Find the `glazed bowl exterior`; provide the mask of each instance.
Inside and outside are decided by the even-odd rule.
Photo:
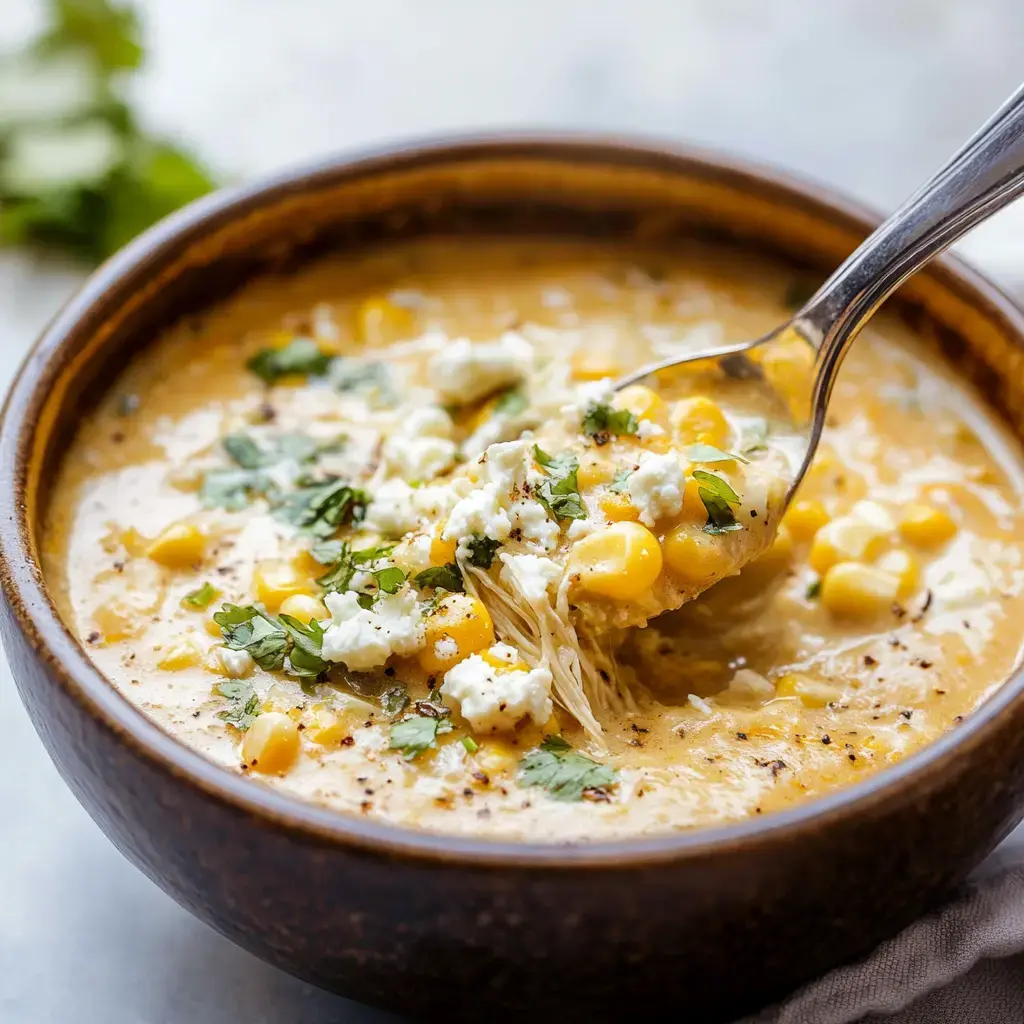
[[[960,727],[907,761],[823,799],[777,814],[722,828],[627,841],[559,846],[434,835],[350,817],[298,801],[217,767],[173,739],[117,693],[64,626],[47,592],[37,553],[38,532],[55,465],[78,424],[123,362],[179,317],[192,316],[264,272],[283,273],[326,251],[351,252],[425,235],[554,236],[670,246],[690,236],[725,238],[823,276],[866,235],[875,219],[842,199],[777,173],[697,151],[592,138],[505,137],[413,146],[336,162],[202,200],[155,227],[100,269],[49,326],[11,389],[0,435],[0,577],[5,597],[0,626],[19,690],[41,739],[70,788],[119,849],[178,902],[251,952],[302,978],[356,999],[425,1016],[484,1018],[547,1009],[565,1017],[625,1019],[662,1010],[693,1020],[727,1020],[774,1000],[828,969],[858,957],[935,905],[1019,821],[1024,807],[1024,684],[1019,673]],[[913,279],[894,300],[903,315],[971,380],[1019,438],[1024,434],[1024,319],[1003,296],[956,260],[944,259]]]

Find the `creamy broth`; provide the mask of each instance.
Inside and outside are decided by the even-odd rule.
[[[329,260],[287,278],[260,280],[200,320],[180,323],[130,363],[78,435],[58,476],[42,538],[45,570],[65,619],[116,688],[169,732],[228,770],[345,812],[429,829],[561,841],[661,832],[740,820],[828,792],[899,760],[957,724],[1006,679],[1018,659],[1021,594],[1019,454],[986,410],[899,322],[881,318],[859,337],[841,373],[818,458],[780,527],[775,513],[790,471],[787,417],[732,382],[669,376],[615,399],[601,381],[678,348],[753,338],[785,318],[790,277],[772,264],[703,246],[667,255],[557,244],[434,243],[350,262]],[[485,516],[480,504],[488,486],[502,492]]]

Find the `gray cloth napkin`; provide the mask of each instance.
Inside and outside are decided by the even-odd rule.
[[[1024,1020],[1024,826],[1020,827],[972,876],[950,904],[881,945],[862,962],[837,969],[798,992],[779,1005],[747,1019],[740,1024],[848,1024],[884,1020],[894,1024],[958,1024],[972,1022],[1019,1024]]]

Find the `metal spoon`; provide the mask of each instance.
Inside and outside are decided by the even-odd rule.
[[[616,391],[669,367],[686,366],[689,372],[718,372],[732,378],[748,378],[781,400],[777,381],[769,380],[763,369],[784,346],[810,349],[805,381],[790,380],[783,399],[794,418],[805,446],[799,466],[785,496],[783,510],[799,486],[813,458],[820,439],[835,378],[850,343],[879,306],[902,282],[984,219],[1016,199],[1024,189],[1024,89],[1023,85],[954,157],[863,242],[790,320],[760,338],[726,347],[677,355],[642,367],[614,382]]]

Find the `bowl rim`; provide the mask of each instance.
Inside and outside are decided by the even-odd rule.
[[[877,213],[826,185],[760,161],[657,138],[573,132],[500,132],[413,139],[329,156],[205,196],[157,223],[96,269],[53,318],[26,355],[8,391],[0,417],[0,582],[16,625],[68,694],[90,715],[150,763],[231,808],[308,839],[390,856],[476,868],[557,869],[624,869],[726,854],[759,841],[786,841],[878,806],[903,788],[943,770],[968,747],[983,744],[1004,711],[1024,695],[1024,670],[1020,666],[962,723],[902,761],[833,792],[765,816],[707,828],[615,840],[544,843],[436,832],[360,817],[300,799],[222,768],[172,736],[120,693],[89,658],[83,645],[69,632],[48,594],[31,542],[25,497],[31,424],[27,418],[37,406],[61,346],[79,323],[103,307],[106,297],[126,278],[156,268],[178,242],[293,193],[393,170],[486,158],[541,158],[553,161],[642,166],[731,184],[750,194],[774,196],[782,204],[868,232],[881,221]],[[1005,293],[957,257],[946,254],[925,271],[1024,342],[1024,313]]]

